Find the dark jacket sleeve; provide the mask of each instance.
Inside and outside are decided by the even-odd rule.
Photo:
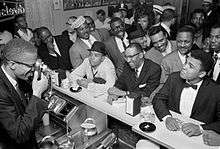
[[[47,104],[37,97],[36,96],[32,96],[28,104],[25,108],[25,112],[22,114],[18,112],[18,106],[15,101],[12,100],[13,97],[7,95],[7,93],[1,93],[0,104],[0,122],[6,131],[7,131],[8,135],[18,143],[23,143],[29,140],[31,136],[35,129],[35,127],[39,122],[47,109]],[[14,99],[17,100],[21,100],[19,99]]]
[[[167,81],[166,81],[164,85],[160,90],[155,96],[153,99],[152,103],[153,105],[154,110],[156,114],[160,121],[161,120],[162,122],[162,118],[167,115],[171,115],[171,113],[170,113],[168,108],[169,108],[168,104],[169,102],[169,94],[171,87],[171,77],[169,76]]]
[[[214,122],[207,124],[203,124],[202,126],[204,130],[213,130],[217,132],[218,133],[220,133],[220,96],[219,87],[217,91],[216,89],[216,99],[217,97],[216,104],[216,108],[215,112],[216,110],[214,117],[213,115],[214,119]]]

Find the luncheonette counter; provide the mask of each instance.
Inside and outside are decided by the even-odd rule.
[[[143,132],[143,131],[139,129],[139,124],[142,122],[140,118],[140,114],[137,115],[133,117],[133,116],[126,114],[125,109],[125,104],[121,104],[115,105],[113,106],[108,103],[107,102],[107,94],[93,92],[86,89],[82,89],[82,91],[75,93],[72,92],[68,89],[64,89],[60,87],[54,86],[54,89],[59,91],[60,92],[85,104],[103,113],[111,116],[123,122],[132,127],[132,130],[137,133],[145,137],[154,142],[171,149],[176,148],[181,149],[185,148],[190,149],[213,149],[218,147],[214,147],[208,146],[204,144],[202,139],[202,135],[194,137],[189,137],[182,132],[180,131],[173,132],[168,130],[167,129],[164,123],[165,122],[160,122],[156,117],[154,123],[156,127],[156,131],[149,133]],[[197,124],[201,124],[201,122],[188,118],[176,113],[171,111],[172,115],[177,118],[184,122],[191,122]]]

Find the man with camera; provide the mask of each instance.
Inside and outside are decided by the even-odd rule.
[[[37,49],[30,43],[22,39],[14,39],[7,43],[3,50],[3,57],[0,70],[0,142],[3,146],[3,148],[12,149],[33,149],[37,148],[37,143],[35,137],[35,132],[37,124],[39,123],[43,115],[47,109],[47,105],[41,100],[42,93],[46,90],[48,85],[48,81],[45,75],[41,73],[41,79],[38,78],[38,72],[33,70],[37,59]],[[32,83],[30,89],[30,93],[27,89],[29,84],[27,82],[31,77]]]

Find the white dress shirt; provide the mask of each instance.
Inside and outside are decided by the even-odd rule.
[[[181,53],[178,51],[178,54],[181,61],[183,65],[185,64],[186,60],[186,55],[179,54]]]
[[[181,114],[187,117],[190,117],[194,103],[199,89],[203,81],[201,81],[195,84],[196,86],[197,84],[197,88],[196,90],[191,87],[183,88],[180,98],[180,103],[179,107]]]
[[[122,42],[122,39],[121,39],[117,37],[115,37],[116,42],[119,49],[122,54],[125,50]],[[125,31],[125,34],[123,38],[124,45],[125,44],[127,47],[129,44],[129,40],[127,39],[128,35]]]
[[[165,56],[172,52],[172,46],[170,42],[169,40],[165,51],[163,52],[162,53],[163,56]]]
[[[28,33],[25,33],[19,29],[17,32],[20,36],[21,38],[27,41],[30,41],[33,36],[33,34],[31,30],[27,29],[26,28],[27,32]]]
[[[89,83],[88,88],[89,90],[93,90],[96,92],[107,92],[107,90],[115,84],[116,77],[115,68],[113,64],[109,58],[105,57],[104,61],[95,69],[97,70],[92,70],[92,68],[88,58],[85,59],[82,64],[73,71],[71,73],[69,79],[73,84],[73,86],[77,84],[76,81],[77,79],[81,79],[85,76],[88,78],[86,79],[91,79],[93,80],[95,73],[95,77],[99,77],[105,80],[106,82],[105,84],[91,83]]]
[[[213,74],[213,80],[215,80],[216,81],[219,75],[220,69],[220,53],[217,54],[218,58],[215,64]],[[216,54],[215,52],[214,55]]]
[[[137,70],[137,77],[139,77],[144,64],[144,61]]]
[[[91,48],[94,42],[98,40],[94,39],[96,38],[91,35],[89,35],[89,39],[83,39],[81,38],[82,41],[90,48]]]

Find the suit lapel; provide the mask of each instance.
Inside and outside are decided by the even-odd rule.
[[[174,52],[176,53],[175,59],[176,57],[176,62],[177,68],[182,68],[183,66],[183,65],[179,56],[178,51]]]
[[[79,38],[77,38],[78,44],[79,45],[83,48],[82,49],[86,50],[90,48]]]
[[[207,104],[203,102],[207,102],[205,100],[206,95],[207,97],[207,91],[206,93],[207,88],[206,90],[208,83],[209,83],[207,79],[204,79],[204,80],[198,91],[195,101],[193,105],[192,111],[191,114],[190,118],[191,117],[193,117],[193,114],[197,111],[195,110],[199,109],[200,105],[202,105]]]
[[[15,105],[19,110],[21,113],[24,113],[25,107],[25,105],[24,105],[20,96],[13,86],[5,75],[1,68],[0,69],[0,76],[4,81],[5,84],[9,91],[12,96],[11,100],[15,103]]]

